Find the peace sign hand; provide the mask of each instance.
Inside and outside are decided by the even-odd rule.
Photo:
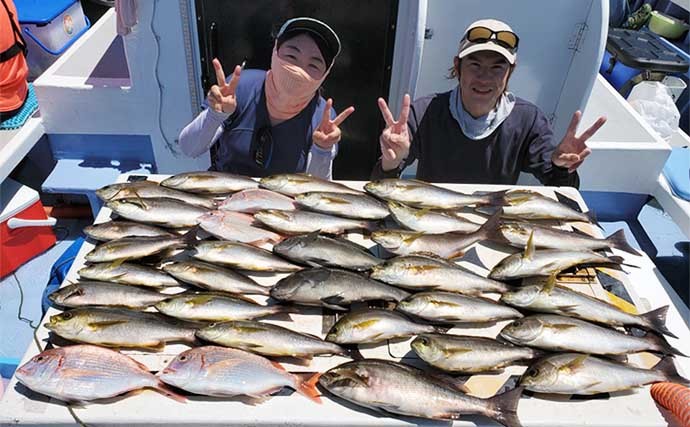
[[[578,137],[575,134],[581,119],[582,114],[580,111],[576,111],[573,116],[565,136],[552,155],[552,163],[557,166],[567,168],[570,173],[574,172],[583,162],[586,157],[591,154],[591,149],[587,147],[586,142],[591,137],[603,126],[606,121],[605,117],[599,117],[595,123]]]
[[[400,164],[409,154],[410,143],[410,139],[407,122],[411,103],[409,94],[405,94],[403,100],[402,106],[399,118],[395,120],[383,97],[378,99],[378,104],[386,124],[379,140],[382,154],[382,167],[384,171],[391,170],[397,168]]]
[[[341,132],[339,125],[352,114],[356,110],[352,105],[343,111],[334,119],[330,121],[330,114],[333,103],[332,99],[329,98],[324,109],[322,120],[313,134],[313,142],[320,147],[326,149],[330,149],[335,144],[339,142],[341,138]]]
[[[212,62],[214,67],[217,80],[217,84],[212,86],[208,93],[207,98],[208,104],[214,111],[232,114],[236,110],[237,104],[235,93],[240,78],[241,68],[239,65],[235,67],[230,81],[226,83],[225,74],[223,68],[218,59],[214,58]]]

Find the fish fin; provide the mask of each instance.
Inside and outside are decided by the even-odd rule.
[[[526,246],[523,256],[523,259],[530,260],[533,258],[535,250],[534,237],[534,231],[531,231]]]
[[[661,348],[659,351],[665,354],[671,354],[684,357],[689,357],[681,352],[670,344],[664,337],[653,332],[648,332],[645,338],[651,343],[656,345]]]
[[[342,295],[332,295],[319,299],[323,302],[330,305],[341,305],[345,299],[344,299]]]
[[[574,313],[578,306],[576,305],[561,305],[556,307],[559,311],[565,313],[570,314]]]
[[[447,374],[443,372],[431,372],[427,371],[426,374],[433,379],[439,381],[442,385],[449,386],[453,389],[461,392],[466,394],[470,393],[470,389],[464,384],[466,377],[455,377]]]
[[[94,330],[105,328],[121,324],[128,323],[128,321],[126,320],[111,320],[113,321],[108,321],[92,322],[88,323],[88,327]]]
[[[320,373],[315,373],[312,377],[305,381],[301,379],[298,385],[297,391],[311,400],[316,403],[321,404],[320,393],[316,387],[316,386],[321,375]]]
[[[111,264],[112,268],[116,268],[121,266],[123,263],[127,261],[127,258],[121,258],[114,260]]]
[[[620,250],[637,256],[641,256],[640,252],[631,246],[626,239],[624,230],[620,229],[606,238],[606,241],[611,248],[615,248]]]
[[[455,348],[451,349],[447,349],[443,350],[443,354],[447,357],[450,357],[454,355],[468,353],[468,352],[472,352],[473,350],[469,348]]]
[[[579,228],[575,225],[571,225],[572,232],[577,235],[593,238],[599,238],[599,236],[595,234]]]
[[[673,360],[673,357],[669,356],[664,356],[652,369],[663,373],[667,381],[682,384],[690,387],[690,381],[686,378],[681,376],[678,372]]]
[[[522,394],[524,387],[517,387],[517,388],[495,396],[488,399],[488,404],[492,411],[488,415],[501,424],[507,427],[523,427],[517,415],[518,404]]]
[[[548,277],[546,282],[542,289],[542,293],[543,292],[547,295],[551,295],[552,292],[556,286],[557,283],[555,274],[553,274]]]
[[[377,319],[372,319],[370,320],[364,321],[357,324],[353,325],[353,328],[360,329],[365,329],[372,326],[380,321]]]
[[[345,356],[352,358],[354,360],[362,360],[366,357],[364,357],[356,346],[342,345],[339,346],[343,349],[343,351],[342,355]]]
[[[422,232],[414,232],[416,233],[412,233],[407,237],[402,240],[407,244],[410,244],[420,237],[424,235],[426,233]]]
[[[448,256],[448,260],[456,259],[464,257],[465,253],[465,251],[463,250],[459,250],[455,252],[454,252]]]
[[[324,302],[322,302],[321,306],[332,310],[337,311],[343,312],[348,310],[347,308],[339,305],[331,304]]]
[[[212,300],[215,295],[198,295],[186,301],[185,304],[193,306],[196,306],[206,304]]]
[[[199,227],[201,226],[197,225],[192,227],[186,232],[181,236],[182,243],[186,246],[191,246],[195,244],[197,240],[197,234],[201,228]]]
[[[157,391],[163,395],[178,402],[183,403],[187,403],[187,398],[175,392],[162,382],[163,381],[158,381],[157,385],[152,387]]]
[[[325,196],[321,198],[329,203],[335,204],[348,205],[349,203],[348,201],[343,199],[336,196]]]
[[[644,318],[649,324],[653,330],[675,338],[679,338],[669,330],[666,325],[666,317],[668,310],[669,306],[667,305],[640,315],[640,317]]]
[[[583,354],[578,356],[572,360],[568,363],[560,367],[559,371],[564,373],[573,372],[577,370],[582,367],[589,356],[588,354]]]
[[[577,326],[576,325],[566,324],[557,324],[553,325],[544,325],[544,327],[552,329],[558,332],[562,331],[566,331],[573,328],[577,328]]]

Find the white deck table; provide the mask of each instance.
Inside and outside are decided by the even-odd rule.
[[[374,412],[340,404],[326,396],[322,397],[323,403],[319,405],[296,393],[282,392],[262,404],[250,406],[238,401],[191,396],[186,404],[179,403],[147,389],[141,393],[102,403],[92,403],[82,407],[75,407],[74,411],[85,424],[97,426],[117,425],[206,426],[315,426],[319,425],[348,426],[382,425],[389,426],[425,425],[440,426],[452,423],[377,416]],[[607,427],[638,427],[667,426],[669,422],[650,396],[649,387],[613,394],[610,398],[598,400],[570,400],[566,398],[547,399],[523,396],[519,405],[518,414],[524,427],[552,427],[581,425]],[[622,267],[627,274],[627,289],[640,312],[670,304],[667,325],[679,338],[668,341],[685,354],[690,354],[690,312],[647,256],[638,257],[615,250],[616,255],[624,256],[626,262],[640,268]],[[15,378],[11,382],[0,405],[0,425],[28,425],[59,426],[77,424],[64,403],[38,395],[18,385]],[[171,344],[159,353],[123,351],[145,364],[153,371],[161,369],[178,353],[189,347],[181,344]],[[291,321],[284,317],[270,321],[324,337],[325,333],[321,318],[316,310],[311,314],[290,314]],[[409,352],[409,340],[361,349],[363,356],[397,359]],[[341,357],[316,357],[309,366],[283,364],[290,371],[322,371],[348,360]],[[494,248],[479,243],[475,248],[477,257],[489,268],[503,256]],[[479,335],[495,336],[507,321],[486,327],[456,328],[450,332]],[[87,241],[83,246],[66,279],[74,281],[77,277],[76,271],[84,264],[84,255],[94,246]],[[497,425],[485,417],[472,416],[453,422],[454,426]],[[466,192],[498,190],[506,186],[448,185],[447,187]],[[676,357],[676,365],[682,375],[690,376],[690,358]],[[578,201],[585,211],[585,204],[575,189],[561,188],[560,192]],[[22,364],[39,352],[37,346],[31,343],[23,359]],[[525,367],[509,367],[503,378],[521,374]],[[460,264],[477,272],[487,274],[486,269],[462,260]],[[105,207],[97,217],[97,222],[105,222],[111,213]],[[41,326],[37,334],[45,347],[48,331]],[[254,277],[259,281],[269,285],[278,279],[276,275],[272,277]],[[535,187],[532,189],[552,194],[553,188]],[[355,188],[361,188],[364,182],[345,182]],[[51,308],[47,315],[57,314],[57,310]],[[150,179],[160,179],[164,177],[153,175]],[[127,176],[121,176],[117,181],[124,181]],[[361,234],[352,239],[361,241]]]

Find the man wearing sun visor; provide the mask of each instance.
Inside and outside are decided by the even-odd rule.
[[[516,96],[507,90],[509,79],[516,65],[519,37],[506,23],[492,19],[483,19],[470,24],[460,42],[458,53],[454,58],[449,77],[458,80],[458,84],[453,90],[420,98],[411,103],[409,95],[405,95],[400,115],[396,121],[383,98],[378,100],[386,125],[379,139],[382,155],[372,173],[372,178],[397,177],[406,166],[418,159],[416,178],[432,182],[498,184],[515,184],[521,172],[531,173],[545,185],[579,187],[579,180],[576,169],[591,152],[585,143],[606,121],[602,116],[579,137],[575,134],[582,114],[578,111],[574,114],[567,132],[560,144],[555,141],[548,119],[537,106]]]

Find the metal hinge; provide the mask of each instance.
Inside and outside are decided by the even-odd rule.
[[[568,49],[573,51],[579,52],[582,43],[585,38],[586,34],[588,30],[588,25],[584,22],[576,24],[574,33],[570,38],[568,44]]]

